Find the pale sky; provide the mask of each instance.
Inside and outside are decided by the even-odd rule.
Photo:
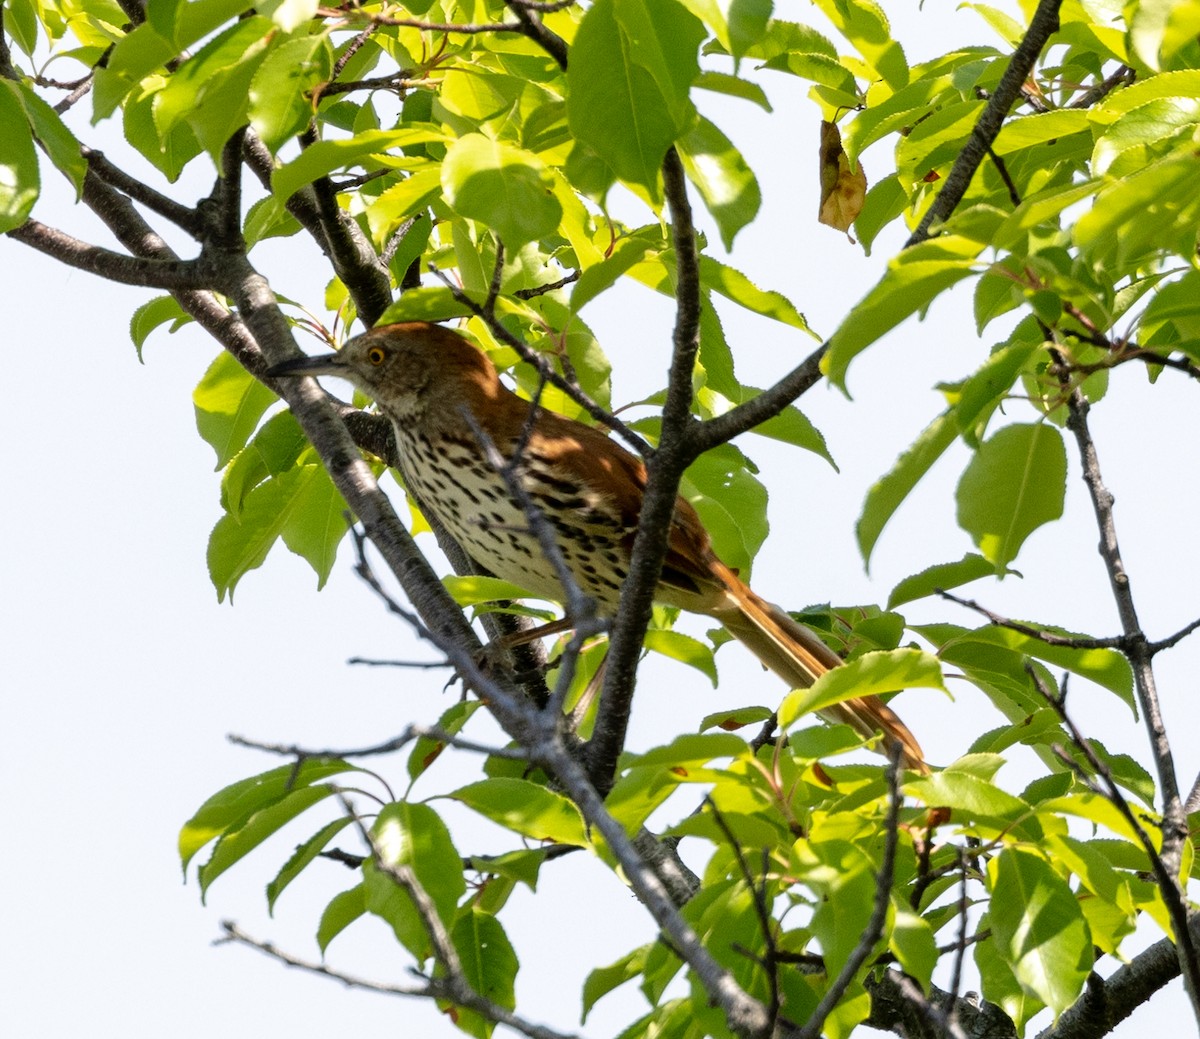
[[[194,329],[152,336],[140,367],[127,333],[130,312],[153,293],[109,285],[2,240],[11,393],[5,419],[11,487],[3,514],[3,706],[6,855],[2,856],[4,1017],[12,1035],[46,1037],[171,1034],[175,1039],[232,1038],[355,1030],[436,1037],[461,1034],[427,1004],[351,992],[239,948],[210,948],[224,917],[302,957],[318,957],[313,935],[322,905],[356,877],[335,863],[316,863],[266,918],[262,889],[297,843],[320,824],[315,813],[218,879],[203,907],[193,878],[182,887],[174,842],[181,823],[219,787],[279,763],[226,744],[226,734],[320,746],[362,745],[395,736],[409,721],[430,722],[452,701],[441,674],[346,667],[347,657],[430,657],[351,574],[348,547],[320,595],[309,567],[281,546],[238,586],[235,605],[219,605],[204,566],[207,535],[221,514],[212,451],[196,435],[190,395],[217,348]],[[863,493],[942,406],[933,383],[973,371],[1002,332],[976,340],[967,289],[892,335],[850,370],[851,401],[821,385],[800,402],[827,437],[841,475],[818,459],[749,435],[738,442],[760,466],[771,495],[772,534],[755,567],[755,589],[793,609],[815,602],[884,601],[896,580],[972,548],[953,522],[953,491],[966,451],[942,462],[883,534],[867,577],[852,535]],[[1144,627],[1156,639],[1200,615],[1200,566],[1184,532],[1200,506],[1192,456],[1195,386],[1170,371],[1154,387],[1131,365],[1114,374],[1109,398],[1093,411],[1095,433]],[[801,85],[778,74],[765,81],[776,114],[706,96],[699,103],[746,153],[764,189],[765,212],[726,258],[763,286],[786,292],[820,333],[829,333],[900,243],[896,232],[878,242],[871,258],[815,221],[817,113]],[[653,936],[647,917],[607,868],[581,854],[544,868],[537,898],[519,893],[502,916],[521,958],[519,1010],[564,1032],[578,1029],[579,992],[588,967],[608,963]],[[1083,486],[1071,447],[1066,518],[1034,535],[1014,565],[1026,575],[966,589],[995,610],[1105,636],[1118,630]],[[684,667],[653,660],[641,675],[630,746],[647,749],[714,710],[745,702],[776,703],[783,690],[735,645],[718,653],[724,693]],[[672,316],[668,302],[633,286],[592,304],[584,314],[615,362],[614,402],[634,401],[663,382]],[[947,763],[1001,718],[980,695],[956,682],[954,702],[928,690],[905,692],[895,704],[936,763]],[[1195,641],[1158,659],[1158,680],[1185,790],[1200,767],[1194,682],[1200,653]],[[765,386],[812,349],[807,337],[722,306],[743,381]],[[403,982],[408,959],[377,921],[359,922],[330,946],[330,965],[389,982]],[[1147,762],[1145,731],[1112,696],[1078,682],[1071,705],[1092,735]],[[297,238],[263,253],[276,290],[319,310],[326,271],[317,252]],[[971,14],[928,3],[926,16],[896,30],[913,60],[945,48],[942,30],[982,37]],[[1131,1037],[1190,1018],[1178,981],[1116,1034]],[[640,996],[621,993],[599,1003],[582,1034],[610,1037],[646,1010]],[[42,220],[102,242],[49,172]],[[413,796],[428,796],[476,776],[479,762],[447,754]],[[513,847],[495,832],[447,808],[464,853]],[[977,622],[951,605],[912,604],[908,618]],[[1011,763],[999,776],[1018,792],[1035,770],[1031,759]],[[402,789],[403,757],[375,762]],[[886,143],[865,156],[868,175],[887,166]],[[71,124],[91,141],[86,102]],[[1014,403],[1013,421],[1031,419]]]

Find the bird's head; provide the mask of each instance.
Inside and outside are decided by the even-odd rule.
[[[405,421],[432,407],[456,407],[480,389],[497,382],[496,371],[486,356],[453,330],[425,322],[407,322],[376,327],[347,341],[337,353],[290,360],[274,366],[266,373],[272,377],[335,375],[346,379],[375,400],[380,409],[395,421]]]

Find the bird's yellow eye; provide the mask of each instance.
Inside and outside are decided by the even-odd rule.
[[[380,366],[385,361],[385,351],[380,347],[377,346],[369,348],[366,355],[368,362],[374,366]]]

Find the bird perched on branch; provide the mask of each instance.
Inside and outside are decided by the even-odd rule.
[[[271,376],[336,375],[347,379],[372,398],[394,426],[405,483],[476,562],[495,575],[550,600],[564,600],[563,584],[501,473],[484,448],[489,439],[507,461],[519,450],[519,463],[511,471],[551,527],[567,567],[581,589],[595,600],[602,615],[615,616],[630,557],[647,478],[643,462],[598,430],[531,404],[503,386],[490,359],[456,332],[434,324],[411,322],[378,327],[348,341],[338,353],[286,362],[269,370]],[[842,660],[813,633],[757,594],[717,557],[699,517],[688,501],[678,498],[655,601],[714,618],[792,688],[808,687]],[[868,737],[881,731],[887,744],[899,744],[905,766],[927,772],[917,740],[899,718],[874,695],[839,703],[820,712],[831,721],[847,723]]]

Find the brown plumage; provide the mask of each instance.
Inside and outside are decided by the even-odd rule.
[[[370,395],[395,427],[405,483],[477,562],[495,575],[552,600],[562,600],[562,586],[501,477],[487,461],[465,413],[470,415],[508,459],[528,429],[520,466],[522,485],[554,528],[567,565],[583,590],[596,599],[602,613],[613,615],[626,574],[646,483],[646,469],[640,460],[598,430],[537,407],[530,427],[530,404],[503,386],[490,359],[458,334],[435,324],[412,322],[379,327],[348,341],[338,353],[285,363],[271,370],[273,375],[341,375]],[[656,601],[715,618],[791,688],[806,687],[842,661],[816,635],[754,592],[717,558],[699,517],[688,501],[678,498]],[[830,720],[847,723],[866,736],[881,732],[887,741],[900,744],[906,766],[926,772],[919,744],[905,725],[878,697],[870,696],[838,704],[822,712]]]

